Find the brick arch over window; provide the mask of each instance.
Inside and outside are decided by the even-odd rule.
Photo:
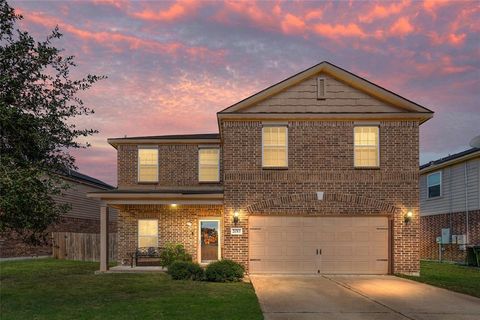
[[[387,202],[371,198],[348,194],[334,193],[325,193],[323,200],[318,200],[316,192],[309,192],[311,193],[293,194],[279,197],[261,201],[255,203],[246,207],[246,211],[250,214],[257,213],[267,213],[270,211],[280,213],[287,211],[294,211],[305,210],[309,213],[314,213],[319,210],[329,210],[326,208],[334,208],[344,213],[359,211],[361,213],[382,213],[393,214],[400,211],[399,208]],[[332,211],[331,213],[337,213]]]

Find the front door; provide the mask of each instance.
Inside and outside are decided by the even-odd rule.
[[[214,261],[219,260],[220,256],[220,220],[200,220],[199,225],[199,231],[200,233],[199,237],[200,243],[200,263],[208,263]]]

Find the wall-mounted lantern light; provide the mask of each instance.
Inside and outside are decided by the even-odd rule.
[[[177,204],[173,203],[170,205],[172,208],[176,208],[177,206]]]
[[[239,221],[239,213],[236,209],[236,211],[234,211],[233,220],[234,224],[237,225]]]
[[[411,221],[413,216],[413,212],[410,210],[405,214],[404,218],[404,222],[407,224]]]

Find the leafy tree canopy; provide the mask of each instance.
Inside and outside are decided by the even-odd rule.
[[[53,41],[62,37],[57,27],[42,41],[37,41],[27,32],[19,29],[15,26],[23,17],[15,13],[14,9],[4,0],[0,0],[0,186],[0,232],[15,231],[22,235],[26,242],[37,244],[45,240],[45,232],[48,226],[58,221],[61,215],[68,211],[69,207],[55,202],[52,196],[59,195],[69,186],[58,176],[75,168],[75,159],[68,151],[73,148],[86,148],[88,144],[79,143],[77,138],[90,136],[98,131],[91,129],[79,129],[73,123],[72,118],[88,115],[94,112],[78,97],[78,93],[89,88],[104,76],[89,75],[81,79],[71,79],[70,71],[76,66],[73,56],[64,56],[62,51],[53,45]]]

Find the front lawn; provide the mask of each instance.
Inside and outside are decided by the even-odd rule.
[[[162,319],[263,319],[257,298],[251,284],[243,283],[216,283],[170,280],[169,276],[164,274],[112,274],[94,275],[94,271],[98,269],[98,263],[45,259],[40,260],[0,262],[0,316],[1,320],[16,319]]]
[[[421,277],[403,276],[409,279],[429,284],[462,293],[478,297],[480,297],[480,268],[469,267],[451,264],[426,261],[421,261]]]

